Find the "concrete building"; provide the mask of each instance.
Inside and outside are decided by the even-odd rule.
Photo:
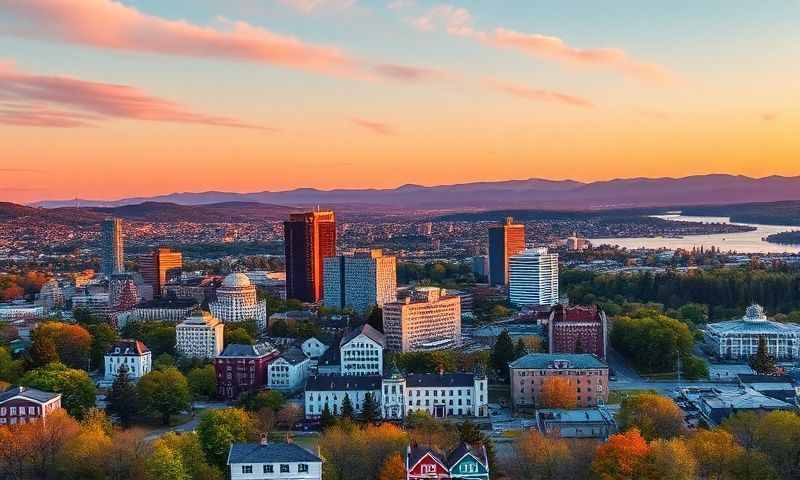
[[[182,268],[182,252],[164,247],[159,247],[139,258],[139,269],[145,283],[152,286],[153,297],[161,297],[163,294],[163,287],[168,283],[180,280]]]
[[[115,273],[119,273],[124,271],[124,248],[122,228],[122,220],[118,218],[107,218],[102,222],[101,257],[101,269],[102,273],[108,276]]]
[[[229,400],[237,399],[241,393],[264,388],[267,383],[267,367],[279,354],[278,350],[268,342],[253,345],[230,344],[218,355],[214,359],[214,365],[217,379],[218,397]]]
[[[579,408],[586,408],[604,404],[608,397],[608,382],[609,370],[608,366],[596,357],[590,354],[558,354],[530,353],[510,363],[510,382],[512,405],[514,409],[539,407],[538,403],[542,388],[549,377],[566,378],[575,390],[576,402]]]
[[[245,320],[254,319],[260,332],[266,330],[267,324],[267,315],[266,302],[257,300],[256,288],[244,273],[230,273],[224,280],[221,287],[216,290],[216,301],[209,304],[210,312],[225,323],[237,323]]]
[[[230,447],[227,460],[231,480],[322,480],[322,459],[297,444],[291,443],[268,443],[264,438],[260,443],[233,443]]]
[[[340,415],[342,411],[342,406],[345,396],[348,396],[355,412],[360,412],[367,393],[371,394],[376,401],[380,404],[382,385],[382,378],[376,375],[372,376],[355,376],[328,375],[324,376],[313,376],[308,379],[304,393],[305,399],[305,419],[310,420],[318,420],[326,405],[333,415]]]
[[[488,232],[489,256],[488,254],[489,270],[488,276],[490,285],[508,285],[509,277],[509,261],[511,257],[520,253],[525,249],[525,226],[522,224],[513,224],[513,218],[508,217],[503,225],[491,227]]]
[[[127,368],[129,378],[134,381],[149,373],[152,369],[152,355],[150,351],[141,341],[135,340],[120,340],[111,345],[105,355],[105,374],[104,379],[108,382],[112,382],[123,365]]]
[[[50,278],[41,288],[36,301],[37,305],[41,305],[44,310],[45,314],[57,309],[62,309],[66,302],[65,293],[55,278]]]
[[[71,301],[73,310],[79,308],[87,310],[93,315],[100,317],[108,317],[111,310],[110,305],[110,297],[108,293],[94,293],[92,294],[76,295],[71,298]]]
[[[559,301],[559,280],[558,253],[548,253],[547,248],[535,248],[526,250],[517,255],[513,256],[509,259],[509,299],[512,304],[519,306],[542,305],[556,305]]]
[[[223,350],[224,334],[224,324],[207,312],[199,312],[188,317],[176,326],[176,352],[180,355],[191,358],[214,358]]]
[[[386,346],[385,336],[368,324],[364,324],[343,337],[340,342],[340,362],[342,375],[351,375],[366,376],[383,374],[383,352]]]
[[[31,320],[40,319],[45,316],[44,306],[22,301],[14,301],[9,303],[0,304],[0,321],[4,321]]]
[[[381,249],[374,249],[367,252],[357,252],[352,255],[344,255],[324,258],[324,304],[330,308],[341,309],[350,308],[361,314],[367,313],[374,306],[382,307],[385,303],[397,301],[396,292],[397,288],[396,277],[396,256],[384,256]]]
[[[140,303],[131,311],[131,316],[129,321],[143,321],[158,320],[178,323],[182,321],[187,317],[194,314],[199,309],[200,305],[192,298],[179,298],[178,297],[163,297]]]
[[[310,359],[298,348],[292,347],[273,360],[268,366],[267,383],[267,388],[286,392],[294,392],[302,388],[310,372]]]
[[[21,386],[17,386],[0,393],[0,426],[6,426],[32,422],[41,420],[45,422],[48,415],[61,408],[61,394],[42,391]]]
[[[480,281],[486,281],[483,279],[487,279],[489,274],[489,257],[485,255],[481,256],[476,256],[472,257],[471,263],[472,267],[472,271],[476,278]]]
[[[334,211],[316,211],[289,215],[289,220],[284,223],[284,236],[286,271],[286,298],[292,298],[311,303],[319,302],[323,298],[324,258],[336,255],[336,224]]]
[[[411,295],[402,301],[386,303],[383,309],[383,320],[388,349],[395,352],[430,351],[455,347],[461,345],[461,306],[459,297],[448,294],[446,290],[434,287],[423,287],[414,289]]]
[[[586,438],[604,440],[617,431],[617,426],[613,415],[604,406],[595,408],[573,409],[539,409],[536,413],[537,428],[541,433],[550,437],[569,438]]]
[[[767,345],[768,353],[779,360],[795,360],[800,359],[800,325],[789,323],[781,323],[769,320],[760,305],[753,304],[748,307],[743,318],[728,321],[709,324],[705,331],[705,342],[717,357],[726,360],[746,360],[757,352],[759,339],[764,337]]]
[[[606,359],[608,330],[606,313],[596,305],[584,306],[555,305],[551,311],[550,317],[547,322],[549,347],[548,352],[553,353],[590,353],[602,359]]]

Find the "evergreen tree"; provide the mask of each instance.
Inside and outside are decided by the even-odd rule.
[[[130,380],[128,373],[128,368],[122,364],[113,383],[111,391],[108,396],[109,402],[107,408],[108,412],[118,416],[122,425],[127,428],[130,425],[132,417],[137,413],[137,406],[136,387]]]
[[[368,392],[365,396],[360,417],[362,422],[368,424],[377,422],[380,418],[380,413],[376,402],[372,394]]]
[[[354,419],[354,409],[352,403],[350,399],[349,394],[346,393],[344,398],[342,402],[341,416],[345,418]]]
[[[515,350],[513,341],[507,330],[504,330],[498,337],[492,352],[491,359],[493,368],[497,371],[504,377],[507,375],[508,367],[508,363],[515,359]]]
[[[528,353],[527,348],[525,344],[521,338],[517,341],[515,348],[515,359],[521,358],[522,357]]]
[[[749,365],[757,374],[764,375],[773,375],[776,371],[775,358],[768,353],[766,339],[764,336],[760,336],[759,339],[757,352],[749,360]]]
[[[336,419],[332,414],[327,403],[326,403],[321,414],[320,419],[320,426],[323,431],[336,423]]]
[[[467,419],[466,421],[458,425],[457,426],[459,434],[459,440],[470,445],[482,444],[485,447],[490,470],[495,470],[496,464],[496,457],[494,445],[492,439],[479,429],[476,424]]]

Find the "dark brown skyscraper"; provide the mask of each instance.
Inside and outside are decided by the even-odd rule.
[[[287,298],[293,298],[307,302],[317,302],[321,300],[323,295],[323,259],[327,257],[336,255],[336,225],[334,211],[316,211],[297,214],[290,214],[289,220],[284,222],[285,255],[286,259],[286,290]]]
[[[153,297],[160,297],[162,293],[162,287],[170,280],[174,278],[180,278],[182,267],[182,252],[163,247],[158,247],[153,252],[142,257],[139,262],[139,269],[145,283],[153,286]]]
[[[514,224],[512,218],[508,217],[503,225],[489,228],[489,279],[490,285],[508,285],[509,263],[509,258],[518,254],[525,249],[525,226],[522,224]]]

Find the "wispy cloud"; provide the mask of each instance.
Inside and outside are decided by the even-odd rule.
[[[322,10],[343,10],[351,8],[356,5],[357,1],[355,0],[278,0],[280,3],[290,7],[304,14],[310,14]]]
[[[381,64],[373,66],[373,69],[379,76],[409,82],[439,80],[447,78],[448,74],[440,70],[430,68],[392,64]]]
[[[365,129],[373,134],[385,136],[394,134],[394,130],[387,124],[382,122],[375,121],[362,118],[355,117],[350,120],[354,125],[360,128]]]
[[[577,107],[586,108],[591,108],[594,106],[592,102],[584,98],[551,90],[534,88],[523,85],[501,81],[493,78],[485,78],[483,84],[497,91],[515,97],[537,102],[556,103]]]
[[[448,5],[438,5],[423,15],[411,20],[411,24],[420,31],[444,30],[450,35],[468,38],[496,48],[511,49],[534,57],[554,60],[559,62],[585,66],[607,68],[649,83],[664,84],[671,82],[674,76],[663,66],[653,63],[644,62],[631,58],[624,50],[616,48],[578,48],[570,45],[558,37],[533,33],[524,33],[500,27],[490,31],[475,30],[473,17],[468,10]]]
[[[203,124],[230,127],[270,130],[263,127],[246,123],[233,118],[196,113],[172,101],[149,95],[132,86],[87,81],[71,77],[35,75],[19,71],[11,63],[0,63],[0,98],[13,102],[2,106],[0,112],[0,122],[17,125],[61,127],[76,127],[93,125],[92,121],[107,117],[125,118],[137,120]],[[51,108],[52,103],[60,108],[77,109],[77,112]]]

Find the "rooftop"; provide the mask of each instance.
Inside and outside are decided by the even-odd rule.
[[[275,347],[272,344],[265,342],[253,345],[237,344],[230,344],[217,356],[221,357],[262,357],[276,351]]]
[[[299,364],[308,359],[302,351],[295,347],[293,347],[282,353],[279,357],[285,360],[289,363],[293,365]]]
[[[331,375],[327,376],[313,376],[308,379],[306,387],[306,391],[353,391],[380,390],[382,379],[380,376],[354,376]]]
[[[126,339],[122,340],[119,340],[112,344],[105,354],[108,356],[134,356],[132,355],[141,356],[150,351],[145,344],[138,340]]]
[[[227,464],[256,463],[290,463],[294,462],[317,463],[322,463],[321,459],[299,445],[292,443],[269,443],[265,444],[251,443],[235,443],[230,446]]]
[[[601,368],[608,368],[606,364],[592,354],[564,354],[530,353],[508,364],[512,368],[541,369],[578,369]]]
[[[243,273],[235,272],[225,277],[221,285],[226,288],[243,288],[250,287],[252,284],[248,276]]]
[[[342,346],[349,342],[358,336],[362,334],[369,338],[383,347],[387,346],[384,334],[380,332],[370,325],[369,324],[365,324],[354,329],[342,338],[340,345]]]
[[[431,374],[429,373],[419,374],[411,373],[406,376],[406,388],[419,387],[474,387],[475,374],[471,373],[445,373],[439,374],[435,373]]]
[[[0,393],[0,403],[1,403],[16,397],[20,397],[32,400],[41,403],[45,403],[56,398],[61,396],[62,394],[42,391],[21,386],[17,386],[9,389],[4,392]]]
[[[709,324],[707,328],[710,332],[718,334],[793,334],[800,335],[800,325],[792,323],[781,323],[770,320],[766,316],[763,308],[760,305],[754,304],[748,307],[744,316],[739,319]]]

